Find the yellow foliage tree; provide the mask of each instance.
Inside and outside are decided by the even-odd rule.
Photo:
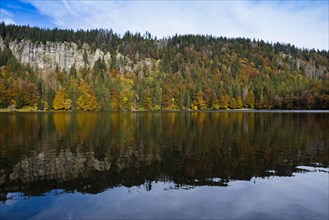
[[[132,104],[134,96],[134,81],[131,79],[125,78],[120,75],[118,75],[117,78],[119,87],[121,91],[120,90],[119,96],[119,100],[120,109],[129,110],[133,109],[132,108]]]
[[[232,109],[236,109],[236,102],[235,98],[231,97],[229,103],[229,107]]]
[[[237,109],[241,109],[243,106],[242,98],[240,96],[237,98],[236,107]]]
[[[73,102],[68,98],[68,95],[65,89],[59,89],[56,93],[55,97],[53,101],[53,106],[54,110],[70,110],[72,107],[71,103]]]
[[[220,97],[219,102],[219,108],[222,109],[228,109],[230,100],[230,98],[227,94],[225,95]]]
[[[196,100],[198,108],[202,110],[206,110],[206,103],[204,99],[204,94],[202,90],[200,89],[199,89],[196,95]]]
[[[246,103],[247,107],[252,108],[250,109],[254,109],[255,101],[255,97],[253,91],[250,91],[247,96],[246,99]]]
[[[89,84],[84,81],[81,81],[78,93],[78,98],[76,102],[77,108],[80,110],[91,111],[95,110],[99,110],[99,104],[96,97],[95,93],[91,88]]]

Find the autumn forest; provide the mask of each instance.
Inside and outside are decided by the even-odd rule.
[[[0,24],[0,33],[5,46],[0,50],[0,109],[13,109],[30,108],[36,110],[59,110],[74,111],[83,110],[87,111],[100,110],[108,111],[153,110],[211,110],[248,108],[253,109],[329,109],[329,52],[310,49],[298,48],[290,44],[268,42],[252,39],[217,37],[205,35],[177,35],[159,40],[148,32],[144,34],[127,32],[121,36],[110,30],[97,29],[93,30],[79,30],[43,29],[35,27]],[[14,55],[8,45],[10,42],[23,39],[44,44],[48,41],[53,42],[73,42],[81,48],[84,43],[90,45],[90,50],[94,51],[98,48],[111,54],[111,59],[108,64],[103,59],[98,59],[93,66],[77,69],[73,66],[68,70],[57,68],[46,70],[42,70],[20,62]],[[125,60],[130,60],[133,64],[144,62],[136,69],[122,68],[129,64]]]

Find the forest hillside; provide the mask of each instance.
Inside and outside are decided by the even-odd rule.
[[[18,109],[27,108],[38,110],[112,110],[209,110],[249,108],[254,109],[329,109],[329,52],[311,49],[297,48],[293,45],[252,39],[217,37],[205,35],[176,35],[168,38],[158,39],[147,32],[143,34],[126,32],[122,37],[111,30],[96,29],[92,30],[78,30],[44,29],[35,27],[0,24],[0,108]]]

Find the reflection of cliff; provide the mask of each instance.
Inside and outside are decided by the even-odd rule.
[[[12,182],[31,183],[29,182],[48,180],[55,180],[60,182],[73,179],[79,177],[77,176],[82,176],[86,173],[96,171],[106,171],[110,169],[111,165],[111,161],[107,158],[105,158],[101,161],[94,158],[93,155],[78,153],[77,155],[73,155],[71,151],[62,151],[54,157],[50,156],[46,157],[44,152],[37,155],[23,160],[14,166],[12,172],[8,175],[9,179],[6,181]],[[5,184],[2,181],[0,184]]]
[[[232,179],[250,180],[254,176],[269,176],[268,170],[275,170],[277,175],[291,175],[297,165],[315,162],[328,163],[329,144],[326,132],[328,115],[324,114],[266,114],[244,113],[85,113],[58,113],[53,114],[32,114],[33,118],[20,115],[11,115],[10,119],[0,114],[1,127],[0,134],[0,193],[22,191],[28,194],[42,193],[57,188],[87,192],[98,192],[119,185],[134,186],[157,180],[173,181],[178,185],[215,185],[224,186]],[[19,134],[24,134],[24,138],[16,138]],[[213,178],[221,178],[214,182]]]
[[[14,191],[23,191],[28,194],[38,192],[42,193],[54,188],[60,188],[92,192],[97,192],[102,191],[109,187],[121,184],[129,186],[137,184],[143,184],[145,180],[145,174],[138,172],[144,172],[151,163],[157,161],[150,161],[151,156],[139,157],[140,152],[122,152],[120,158],[113,158],[109,155],[99,159],[95,158],[94,152],[77,153],[75,154],[68,150],[63,150],[56,155],[41,153],[37,155],[26,158],[11,168],[7,166],[1,169],[0,178],[0,192],[3,193]]]

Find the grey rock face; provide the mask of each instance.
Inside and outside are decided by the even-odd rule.
[[[1,36],[0,37],[0,49],[3,50],[5,46],[3,40]]]
[[[106,65],[110,65],[109,64],[111,60],[111,56],[109,52],[105,54],[102,50],[98,49],[95,51],[91,51],[88,44],[84,44],[82,48],[78,50],[78,46],[74,43],[70,42],[51,42],[47,41],[46,44],[41,43],[37,42],[32,42],[29,40],[24,40],[18,41],[16,40],[9,43],[9,47],[13,54],[18,60],[20,62],[24,64],[30,64],[33,68],[37,68],[43,70],[56,69],[56,65],[61,70],[69,71],[73,65],[77,70],[87,67],[92,68],[97,60],[100,59],[104,60]],[[0,40],[0,46],[1,48],[5,46],[1,37]],[[87,55],[87,60],[84,59],[85,50]]]
[[[108,52],[105,52],[98,48],[96,50],[92,50],[88,44],[84,43],[82,47],[78,48],[78,45],[72,42],[52,42],[48,41],[44,44],[39,42],[33,42],[29,40],[24,40],[18,41],[16,40],[9,43],[9,48],[20,63],[25,64],[29,64],[32,68],[42,70],[55,70],[58,66],[59,70],[70,72],[69,71],[73,65],[77,71],[86,68],[93,68],[97,60],[100,59],[104,61],[105,65],[109,67],[111,63],[112,58],[115,58],[117,67],[120,73],[123,74],[127,72],[136,72],[140,78],[144,78],[144,73],[151,72],[151,69],[158,65],[158,62],[152,63],[152,59],[148,58],[134,62],[127,57],[119,53],[112,55]],[[6,46],[2,38],[0,36],[0,48],[4,48]]]

